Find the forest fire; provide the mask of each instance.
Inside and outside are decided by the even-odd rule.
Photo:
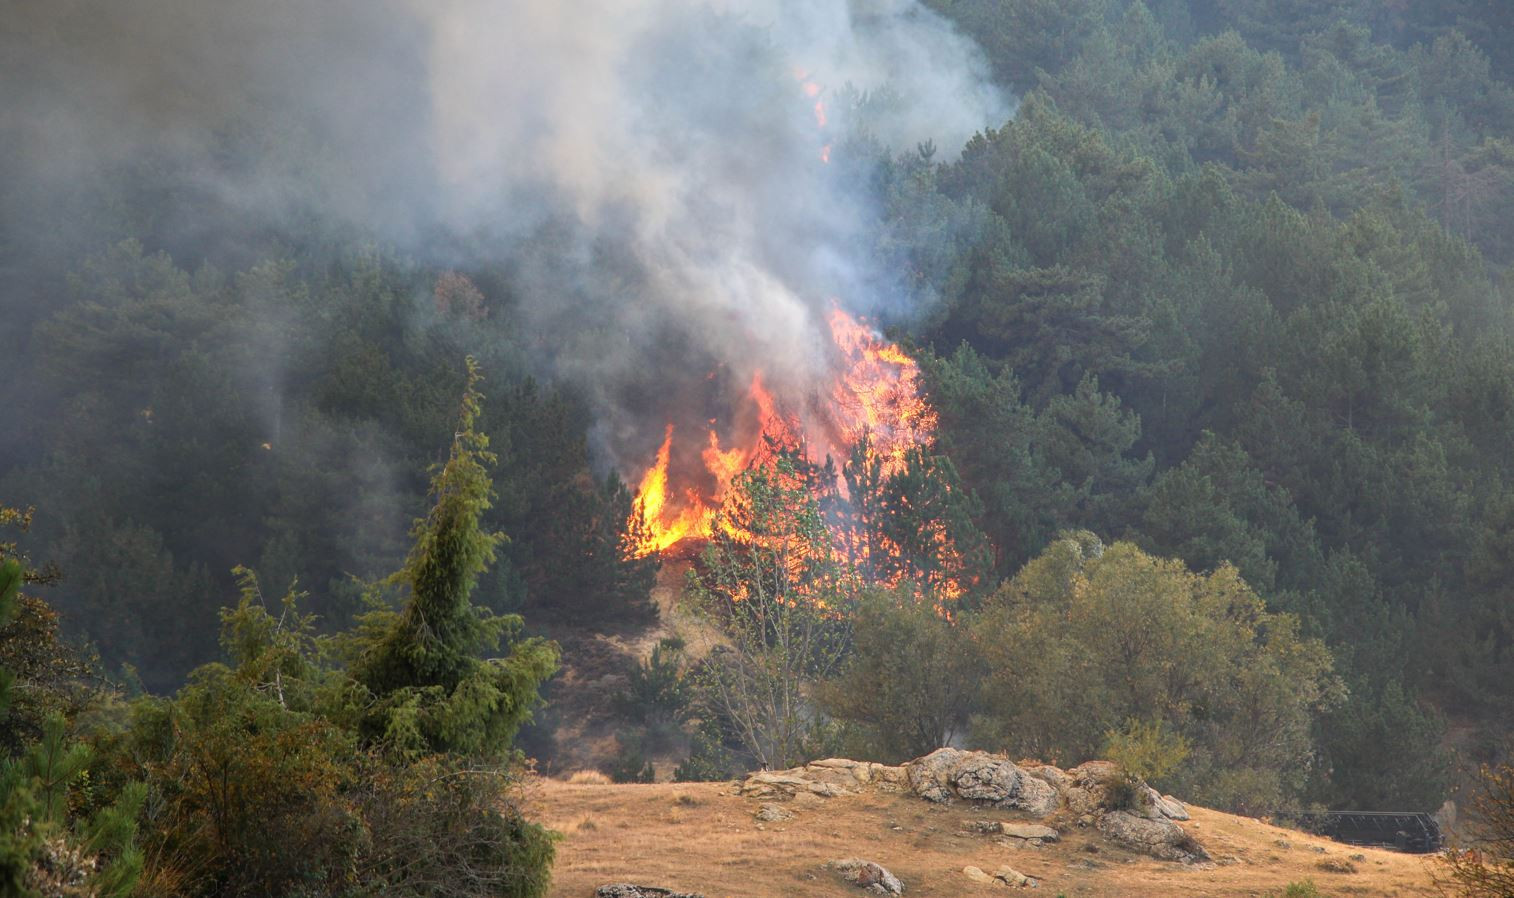
[[[833,382],[815,391],[815,397],[776,397],[768,388],[760,372],[754,375],[733,418],[756,421],[746,439],[728,447],[714,421],[699,439],[705,444],[699,455],[702,471],[672,471],[677,430],[670,422],[655,459],[640,479],[633,516],[638,524],[634,553],[640,556],[669,550],[686,540],[710,537],[719,508],[732,481],[748,467],[771,463],[778,450],[794,452],[819,465],[830,459],[839,465],[864,437],[883,477],[903,469],[908,451],[930,444],[936,424],[935,412],[921,395],[918,364],[895,345],[884,340],[864,322],[835,307],[827,321],[835,349]]]

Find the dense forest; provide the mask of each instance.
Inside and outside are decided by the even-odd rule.
[[[733,656],[771,651],[772,633],[803,629],[815,655],[791,660],[813,714],[768,720],[728,696],[736,668],[690,659],[676,639],[634,669],[616,711],[647,738],[623,752],[617,776],[644,776],[643,746],[677,745],[688,779],[843,750],[897,761],[951,739],[1042,758],[1158,757],[1145,772],[1198,801],[1258,813],[1302,807],[1435,810],[1478,764],[1507,762],[1514,718],[1514,19],[1498,0],[929,0],[926,6],[981,49],[987,75],[1010,111],[958,146],[939,138],[896,147],[875,121],[896,98],[885,83],[832,91],[825,177],[865,200],[846,237],[868,284],[891,298],[868,309],[916,363],[939,429],[903,474],[869,479],[864,458],[793,459],[742,474],[726,519],[811,546],[837,482],[903,554],[895,570],[851,579],[802,550],[803,563],[751,561],[719,530],[688,576],[688,602],[724,611]],[[382,853],[411,850],[381,809],[393,800],[471,816],[508,864],[542,865],[551,845],[519,816],[478,808],[471,794],[431,797],[419,779],[482,755],[511,777],[514,737],[555,665],[555,649],[530,633],[651,627],[660,557],[635,553],[637,465],[620,452],[610,406],[636,409],[658,390],[644,382],[607,388],[590,359],[630,326],[574,299],[603,288],[630,306],[655,287],[600,233],[582,270],[540,263],[575,225],[563,214],[485,228],[446,226],[444,213],[415,212],[414,233],[333,209],[356,190],[330,129],[252,92],[216,109],[196,109],[198,150],[131,140],[50,169],[36,123],[59,93],[21,90],[0,125],[0,185],[0,506],[23,605],[0,630],[0,668],[22,685],[0,742],[15,759],[88,741],[97,772],[67,811],[88,848],[131,861],[108,875],[186,894],[256,894],[288,883],[237,879],[236,851],[288,865],[274,843],[211,843],[163,789],[185,788],[170,730],[225,750],[218,706],[257,720],[261,738],[310,746],[284,768],[248,766],[248,776],[321,782],[322,832],[298,833],[289,806],[284,837],[328,845],[347,880],[304,884],[306,895],[425,894],[449,857],[418,873]],[[99,38],[76,17],[34,14],[0,57],[0,83],[23,86],[60,72]],[[775,573],[845,616],[751,622],[746,587]],[[349,111],[389,173],[417,138],[385,134],[383,98]],[[461,622],[434,645],[411,629],[430,582]],[[344,813],[395,844],[342,843]],[[898,534],[949,532],[954,558]],[[698,353],[674,341],[651,373]],[[141,820],[136,850],[109,816]],[[469,549],[436,535],[461,519]],[[277,672],[298,685],[270,700]],[[34,789],[49,804],[65,782]]]

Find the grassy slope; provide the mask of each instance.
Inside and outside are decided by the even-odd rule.
[[[821,867],[827,861],[856,855],[882,864],[905,881],[908,896],[961,896],[1007,894],[1006,888],[975,885],[960,873],[969,864],[991,872],[1004,863],[1043,882],[1035,894],[1048,896],[1266,896],[1295,880],[1312,879],[1323,895],[1411,896],[1433,894],[1427,857],[1342,845],[1241,817],[1195,808],[1187,827],[1216,859],[1231,861],[1204,870],[1146,858],[1113,847],[1096,835],[1074,830],[1059,844],[1040,847],[1007,847],[986,836],[958,834],[968,821],[1012,817],[964,805],[942,808],[908,796],[873,793],[786,804],[796,817],[783,823],[758,824],[752,817],[760,803],[737,796],[731,784],[580,785],[542,780],[534,789],[532,815],[564,834],[554,872],[553,898],[588,898],[599,884],[622,881],[702,892],[710,898],[778,898],[864,894],[841,884]],[[1346,860],[1352,854],[1366,855],[1353,873],[1326,873],[1315,866],[1324,859]]]

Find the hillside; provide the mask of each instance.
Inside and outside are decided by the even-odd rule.
[[[877,862],[901,878],[910,896],[955,896],[1001,893],[1006,887],[975,884],[961,872],[969,865],[991,872],[1005,864],[1041,882],[1037,894],[1077,896],[1265,896],[1299,880],[1312,880],[1322,895],[1413,896],[1433,893],[1427,857],[1344,845],[1239,816],[1190,807],[1191,820],[1180,824],[1214,857],[1214,863],[1189,865],[1154,859],[1114,846],[1094,831],[1070,827],[1059,842],[1039,845],[971,832],[974,821],[1023,817],[962,802],[939,806],[909,794],[868,791],[826,799],[802,797],[782,804],[792,819],[763,823],[754,816],[766,801],[742,796],[733,783],[614,785],[543,780],[534,788],[532,815],[562,834],[550,895],[560,898],[588,898],[600,884],[626,882],[697,892],[710,897],[775,898],[864,894],[840,883],[823,865],[837,859],[858,857]],[[1356,872],[1327,872],[1321,862],[1348,862]]]

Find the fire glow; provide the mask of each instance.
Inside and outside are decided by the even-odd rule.
[[[936,426],[936,414],[921,395],[918,364],[895,345],[884,340],[867,325],[837,307],[829,314],[829,331],[835,349],[832,382],[822,386],[808,403],[804,397],[779,397],[770,392],[760,371],[754,375],[733,418],[757,422],[747,439],[729,446],[714,423],[696,438],[704,445],[699,454],[703,471],[683,472],[672,471],[675,443],[681,436],[671,422],[666,427],[664,439],[651,465],[640,478],[633,516],[642,523],[634,553],[641,556],[670,550],[686,540],[708,538],[726,492],[737,475],[753,465],[770,464],[777,449],[796,451],[812,462],[823,463],[827,457],[839,464],[864,436],[885,477],[902,470],[909,450],[930,445]]]

